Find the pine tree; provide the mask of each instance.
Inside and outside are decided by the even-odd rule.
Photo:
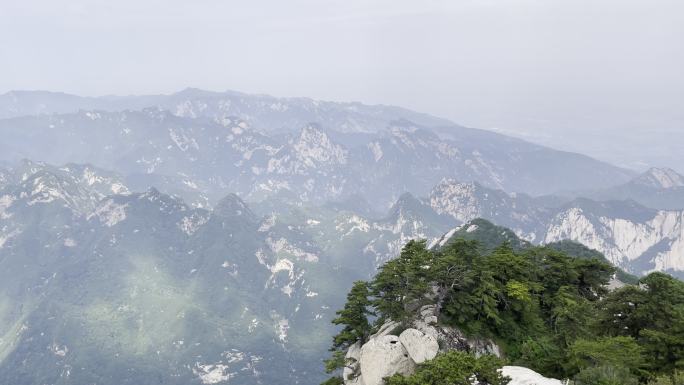
[[[372,283],[372,293],[375,298],[374,305],[380,316],[379,322],[389,319],[402,322],[407,315],[406,305],[414,305],[418,302],[423,301],[430,290],[430,284],[433,280],[434,262],[433,254],[427,248],[424,240],[418,241],[412,240],[407,243],[399,257],[384,264],[380,269]]]
[[[579,283],[578,283],[580,294],[584,297],[590,300],[596,300],[608,293],[607,286],[616,269],[606,263],[602,262],[597,259],[574,259],[573,264],[575,269],[578,273],[579,277]]]
[[[495,356],[487,355],[477,357],[473,354],[457,351],[451,351],[440,355],[434,359],[423,364],[418,367],[415,374],[407,377],[397,374],[385,380],[385,385],[464,385],[479,384],[502,385],[509,383],[509,378],[503,376],[498,369],[505,363]]]
[[[368,283],[364,281],[355,281],[347,297],[347,301],[343,309],[336,312],[337,317],[331,322],[336,325],[344,325],[343,329],[333,338],[333,349],[345,349],[357,342],[365,342],[370,334],[371,330],[371,325],[367,317],[374,315],[371,308],[371,302],[369,298],[369,290]]]
[[[478,255],[478,242],[469,240],[457,239],[448,245],[436,256],[434,264],[434,275],[438,290],[437,306],[440,312],[445,300],[452,291],[458,288],[465,287],[468,283],[468,274],[469,266]]]

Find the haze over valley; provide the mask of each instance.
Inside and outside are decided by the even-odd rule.
[[[660,270],[682,277],[684,273],[684,177],[670,169],[652,169],[642,174],[581,155],[562,152],[401,108],[248,95],[234,92],[218,93],[189,89],[167,96],[84,98],[57,93],[13,92],[0,97],[3,172],[0,179],[0,253],[3,266],[3,364],[5,381],[32,383],[37,377],[27,374],[30,368],[46,368],[32,373],[55,380],[68,374],[78,381],[106,383],[123,372],[128,380],[141,384],[159,376],[169,381],[252,383],[295,383],[320,378],[320,361],[332,332],[329,323],[351,281],[368,278],[377,267],[397,255],[408,240],[423,238],[435,246],[459,228],[480,217],[511,229],[519,238],[537,245],[572,239],[604,254],[609,262],[637,276]]]
[[[0,260],[0,385],[259,385],[682,385],[684,374],[684,160],[682,5],[672,1],[541,2],[525,1],[356,1],[230,2],[33,0],[4,3],[0,15]]]

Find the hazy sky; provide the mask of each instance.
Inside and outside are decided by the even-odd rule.
[[[13,89],[45,89],[86,95],[168,93],[190,86],[214,90],[230,89],[284,96],[308,96],[324,99],[400,105],[442,116],[463,124],[511,133],[560,148],[576,150],[631,167],[666,164],[682,171],[684,134],[684,1],[646,0],[449,0],[445,1],[365,0],[262,0],[240,1],[196,0],[0,0],[0,93]]]

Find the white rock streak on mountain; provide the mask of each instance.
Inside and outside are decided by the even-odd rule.
[[[651,218],[644,221],[637,221],[620,218],[601,216],[592,220],[581,208],[571,208],[556,215],[550,223],[546,233],[545,242],[552,242],[564,239],[569,239],[577,241],[602,252],[613,263],[618,266],[629,266],[631,262],[638,260],[645,256],[653,263],[653,267],[638,273],[644,273],[654,270],[667,270],[684,271],[684,211],[659,211]]]

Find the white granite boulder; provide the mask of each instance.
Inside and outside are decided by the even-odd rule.
[[[345,366],[343,370],[343,379],[346,385],[351,385],[366,385],[365,384],[361,375],[360,365],[361,345],[359,341],[349,348],[345,356]]]
[[[510,378],[511,380],[507,385],[564,385],[560,380],[547,378],[532,370],[524,367],[512,366],[504,366],[500,371],[502,375]]]
[[[369,340],[369,341],[361,347],[360,362],[361,374],[365,385],[383,385],[383,378],[398,374],[409,375],[415,372],[415,364],[400,341],[398,336],[392,335],[383,335]]]
[[[440,351],[444,352],[453,350],[470,352],[478,356],[492,354],[501,357],[501,352],[499,347],[492,340],[470,337],[466,336],[461,330],[447,326],[438,324],[438,308],[434,305],[425,305],[420,310],[420,317],[412,321],[411,327],[418,330],[426,335],[432,336],[435,340],[441,342]]]
[[[369,340],[372,339],[391,334],[393,330],[400,326],[400,323],[393,321],[386,321],[379,329],[377,332],[369,337]]]
[[[402,332],[399,337],[400,342],[407,351],[411,359],[417,364],[419,364],[432,359],[436,356],[439,351],[439,345],[437,339],[431,335],[427,335],[420,331],[412,328],[409,328]]]

